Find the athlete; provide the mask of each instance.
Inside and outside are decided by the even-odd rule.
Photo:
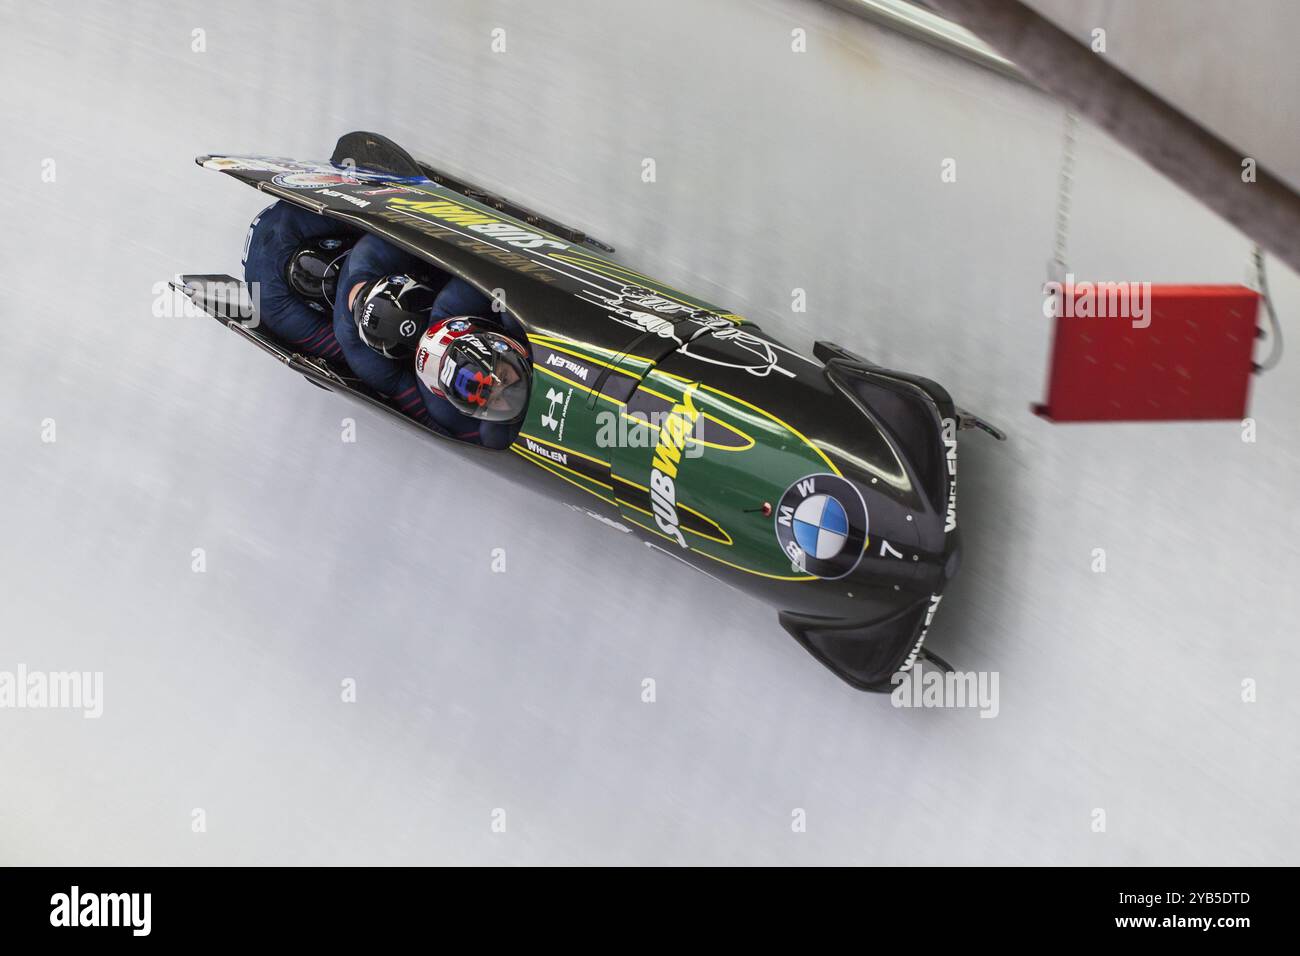
[[[527,408],[532,374],[527,349],[515,338],[509,336],[479,317],[460,316],[434,319],[417,345],[415,368],[428,415],[440,427],[462,439],[496,449],[506,448],[513,440]]]
[[[264,210],[252,221],[246,238],[243,257],[245,279],[256,291],[259,321],[291,350],[332,361],[342,360],[342,351],[334,336],[331,318],[338,277],[350,250],[361,235],[360,231],[286,202],[278,202]]]
[[[429,424],[412,363],[415,346],[427,324],[437,294],[448,279],[448,275],[375,236],[366,234],[356,243],[342,268],[333,313],[333,333],[352,372],[373,390],[392,401],[399,410],[423,424]]]
[[[369,234],[357,242],[340,279],[341,293],[335,307],[335,334],[353,371],[375,390],[391,398],[403,413],[458,439],[500,449],[509,445],[517,428],[510,427],[522,417],[532,379],[521,326],[506,312],[497,313],[497,322],[475,318],[473,328],[483,333],[482,345],[493,350],[492,360],[463,343],[445,364],[441,361],[451,339],[470,328],[466,325],[441,340],[427,332],[456,316],[493,314],[489,299],[468,283],[438,270]],[[439,384],[436,374],[451,374],[448,385]],[[428,360],[436,352],[437,362]]]
[[[492,311],[490,300],[467,282],[455,278],[375,236],[288,203],[278,202],[261,213],[250,226],[244,257],[246,282],[257,283],[260,319],[266,328],[291,349],[345,366],[350,372],[412,419],[461,439],[501,449],[510,443],[526,404],[531,375],[522,329],[509,313]],[[415,370],[415,350],[425,331],[451,317],[464,315],[494,316],[473,320],[485,346],[510,353],[496,352],[490,362],[464,342],[444,367],[467,370],[444,387],[432,378],[425,384]],[[437,346],[439,364],[451,338]]]

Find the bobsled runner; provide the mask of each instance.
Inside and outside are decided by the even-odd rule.
[[[182,275],[174,284],[204,310],[311,382],[397,419],[452,454],[494,456],[494,469],[777,608],[779,622],[810,653],[855,688],[884,691],[923,654],[927,630],[959,562],[956,475],[959,430],[972,425],[997,431],[958,409],[942,386],[919,376],[880,367],[836,344],[817,341],[810,357],[771,338],[752,322],[645,276],[610,258],[608,245],[416,160],[393,142],[370,132],[341,137],[330,160],[308,162],[263,156],[205,155],[195,161],[269,195],[380,236],[501,301],[526,330],[533,371],[528,409],[508,450],[469,445],[408,419],[341,369],[295,353],[258,326],[252,294],[229,275]]]

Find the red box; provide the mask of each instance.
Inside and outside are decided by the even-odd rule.
[[[1066,285],[1055,298],[1055,327],[1046,403],[1033,406],[1035,412],[1052,421],[1123,421],[1243,419],[1246,415],[1260,294],[1244,286],[1194,285],[1156,285],[1080,282]]]

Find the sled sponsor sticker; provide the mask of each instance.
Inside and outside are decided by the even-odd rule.
[[[957,521],[956,514],[956,492],[957,446],[956,435],[957,425],[954,419],[947,418],[942,421],[942,433],[945,450],[947,472],[949,477],[949,484],[945,527],[944,532],[948,534],[955,530]]]
[[[204,168],[222,170],[275,172],[282,173],[311,170],[312,166],[292,160],[254,157],[232,157],[218,156],[209,158],[203,162]]]
[[[865,503],[856,486],[840,476],[822,473],[803,477],[789,487],[783,494],[775,510],[775,532],[778,541],[794,567],[823,579],[841,578],[851,573],[860,561],[868,538],[868,515]]]
[[[360,199],[354,196],[328,188],[323,188],[315,190],[318,194],[340,199],[360,208],[364,208],[370,206],[370,201]]]
[[[547,409],[540,417],[541,424],[553,433],[558,441],[563,441],[564,429],[570,402],[573,394],[573,387],[566,390],[554,388],[549,388],[546,393]]]
[[[432,216],[441,222],[461,227],[509,246],[527,250],[540,249],[568,250],[568,244],[522,228],[516,224],[486,214],[476,209],[446,199],[416,200],[397,197],[387,201],[390,207],[404,211]]]
[[[558,352],[552,352],[545,360],[546,365],[553,368],[558,368],[569,372],[586,383],[591,372],[591,367],[571,359]]]
[[[526,449],[536,455],[562,465],[568,466],[568,455],[563,451],[548,447],[527,436],[521,436]]]
[[[363,182],[356,178],[335,173],[311,172],[292,172],[279,174],[271,178],[272,183],[291,189],[317,189],[340,185],[359,185]]]
[[[555,370],[559,377],[577,381],[585,385],[593,384],[597,376],[597,369],[587,362],[544,346],[534,345],[535,360],[546,369]]]
[[[650,485],[650,499],[656,523],[663,534],[672,539],[684,550],[688,547],[681,528],[676,493],[676,483],[685,448],[700,415],[700,409],[694,405],[693,398],[697,385],[692,384],[684,389],[681,400],[674,404],[660,431],[651,464]]]

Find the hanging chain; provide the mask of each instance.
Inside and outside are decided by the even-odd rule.
[[[1074,173],[1075,153],[1078,118],[1073,112],[1067,110],[1065,114],[1061,167],[1058,188],[1053,258],[1049,266],[1049,278],[1063,283],[1067,272],[1066,260],[1067,242]]]
[[[1067,272],[1066,255],[1074,174],[1078,121],[1077,115],[1067,110],[1065,114],[1060,174],[1058,188],[1053,256],[1048,268],[1049,279],[1064,284]],[[1263,251],[1260,246],[1254,245],[1251,256],[1254,267],[1254,283],[1261,296],[1271,329],[1271,346],[1269,357],[1254,366],[1256,371],[1267,371],[1278,365],[1282,350],[1282,334],[1267,284]]]
[[[1258,372],[1271,370],[1279,363],[1283,347],[1280,323],[1277,317],[1269,290],[1265,270],[1263,249],[1256,243],[1252,249],[1251,256],[1255,269],[1254,284],[1262,299],[1262,304],[1269,320],[1271,341],[1269,354],[1263,361],[1254,364],[1254,370]]]

